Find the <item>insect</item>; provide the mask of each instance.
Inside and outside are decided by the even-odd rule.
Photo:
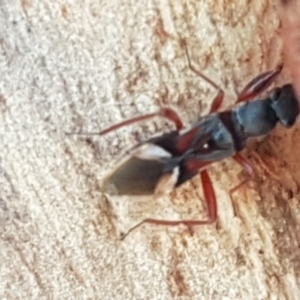
[[[292,83],[296,94],[299,100],[300,98],[300,17],[300,2],[296,0],[280,0],[279,3],[278,11],[281,21],[282,28],[280,29],[281,35],[283,41],[284,53],[285,64],[290,72],[292,79]]]
[[[299,106],[291,85],[285,85],[280,88],[274,88],[266,99],[253,100],[269,86],[281,72],[282,66],[278,66],[275,70],[266,72],[256,77],[246,85],[238,95],[234,109],[218,112],[224,98],[224,92],[219,86],[192,66],[186,46],[185,47],[189,68],[196,74],[217,90],[217,94],[212,103],[208,115],[199,118],[197,122],[186,129],[178,114],[171,108],[163,107],[157,112],[135,117],[122,122],[97,133],[89,133],[96,135],[103,135],[132,124],[158,116],[163,117],[174,123],[176,130],[149,139],[133,147],[127,156],[122,159],[112,171],[108,174],[103,183],[103,191],[111,195],[152,195],[157,196],[168,193],[198,174],[200,175],[208,216],[207,220],[161,220],[149,218],[143,220],[128,230],[122,237],[122,240],[131,232],[146,223],[169,226],[184,224],[189,227],[214,223],[217,219],[217,206],[215,192],[207,170],[210,164],[231,157],[240,164],[252,175],[253,171],[251,163],[238,152],[244,149],[249,138],[269,134],[279,122],[287,128],[294,124],[299,113]]]

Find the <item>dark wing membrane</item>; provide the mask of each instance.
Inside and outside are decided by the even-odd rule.
[[[138,158],[133,156],[128,159],[111,174],[104,180],[103,187],[103,191],[110,194],[122,196],[123,195],[150,195],[154,194],[155,189],[156,185],[161,177],[163,173],[164,167],[164,162],[157,160],[146,160]]]

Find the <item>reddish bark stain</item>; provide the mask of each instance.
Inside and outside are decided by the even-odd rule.
[[[31,4],[29,0],[21,0],[21,4],[25,12],[28,8],[29,8]]]
[[[162,245],[160,239],[157,237],[155,237],[151,240],[150,245],[150,249],[152,252],[156,252],[159,253],[163,252]]]
[[[68,11],[65,5],[62,5],[61,8],[62,16],[65,18],[67,18],[68,14]]]
[[[183,274],[180,269],[179,265],[182,261],[182,257],[173,249],[178,246],[174,242],[173,248],[170,252],[171,256],[171,269],[168,275],[168,276],[167,280],[169,289],[172,296],[172,297],[176,298],[184,296],[189,296],[189,288],[187,284]]]
[[[158,18],[154,31],[155,35],[158,37],[162,45],[164,45],[167,41],[170,37],[171,38],[170,34],[165,30],[163,21],[161,17]]]

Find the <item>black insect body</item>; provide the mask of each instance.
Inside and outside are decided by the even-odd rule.
[[[145,219],[129,230],[123,237],[127,236],[131,232],[144,223],[163,225],[172,225],[184,224],[188,226],[208,224],[214,223],[217,218],[217,207],[215,193],[207,169],[211,163],[219,161],[229,157],[233,158],[251,173],[253,169],[251,165],[239,152],[244,149],[249,138],[265,135],[271,132],[278,123],[288,128],[294,124],[299,113],[299,104],[294,93],[292,86],[288,84],[272,90],[267,98],[257,100],[253,100],[271,84],[281,71],[282,65],[273,70],[262,74],[253,79],[242,91],[238,96],[234,109],[218,112],[224,98],[224,92],[212,81],[193,67],[186,50],[190,69],[219,91],[213,102],[209,114],[201,118],[194,124],[188,128],[184,128],[181,120],[177,113],[171,108],[162,108],[156,113],[136,117],[125,121],[95,134],[102,135],[136,122],[152,118],[156,116],[162,116],[173,122],[176,127],[174,131],[154,137],[135,146],[131,151],[128,156],[124,158],[104,180],[103,191],[112,195],[159,195],[168,193],[200,172],[201,181],[208,212],[208,220],[181,220],[177,221],[150,219]]]
[[[238,152],[244,149],[249,138],[265,135],[271,132],[279,122],[287,128],[294,124],[299,113],[299,106],[291,85],[287,84],[280,88],[274,89],[267,98],[243,103],[231,110],[211,114],[202,118],[187,130],[175,131],[153,138],[136,146],[133,150],[105,180],[104,191],[118,195],[149,195],[167,193],[193,177],[209,164],[226,158],[235,156]],[[192,166],[196,163],[196,167]]]

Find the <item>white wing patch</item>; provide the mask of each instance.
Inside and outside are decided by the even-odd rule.
[[[179,167],[175,167],[172,173],[168,173],[161,176],[156,186],[154,194],[157,197],[163,196],[168,194],[172,191],[173,191],[178,180],[179,174]]]
[[[161,147],[153,144],[143,144],[143,145],[137,148],[132,154],[132,156],[134,156],[144,160],[158,160],[162,158],[171,157],[171,154],[167,151]]]

